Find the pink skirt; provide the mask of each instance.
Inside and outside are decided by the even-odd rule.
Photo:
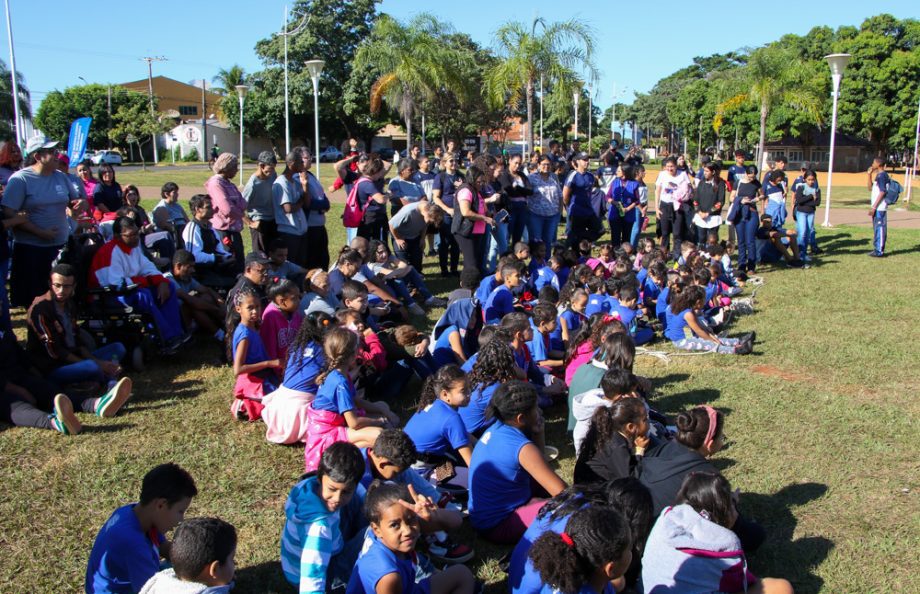
[[[311,472],[317,469],[323,452],[332,444],[341,441],[348,441],[346,420],[343,415],[332,411],[317,410],[311,405],[307,410],[308,424],[308,433],[305,446],[305,472]]]
[[[266,426],[266,440],[272,443],[283,444],[292,444],[307,441],[309,422],[309,409],[315,395],[294,390],[282,386],[262,399],[262,403],[264,407],[261,413],[262,419]]]

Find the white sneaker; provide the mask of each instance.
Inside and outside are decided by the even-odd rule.
[[[426,313],[424,309],[416,303],[409,304],[408,310],[412,315],[421,316],[426,316]]]
[[[54,429],[65,435],[74,435],[80,433],[82,429],[82,425],[75,415],[71,401],[65,394],[57,394],[54,399],[53,404],[53,408],[54,412],[51,418],[51,423]]]
[[[114,416],[126,402],[130,396],[133,385],[131,378],[125,377],[120,380],[103,396],[99,399],[95,411],[98,416],[105,418],[110,418]]]

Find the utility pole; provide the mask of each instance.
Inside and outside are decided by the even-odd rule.
[[[153,57],[144,57],[140,59],[148,63],[148,81],[149,97],[150,111],[152,116],[155,116],[153,96],[152,75],[152,62],[164,62],[168,59],[160,55]],[[156,136],[155,133],[152,137],[154,164],[158,164],[158,150],[157,145]]]
[[[14,139],[19,146],[25,147],[25,140],[22,129],[22,121],[20,112],[18,80],[15,57],[13,36],[11,20],[9,0],[5,1],[5,12],[8,36],[10,57],[10,65],[12,84],[12,99],[14,111],[15,125]]]
[[[199,158],[203,161],[208,162],[209,160],[207,145],[207,122],[206,124],[207,116],[206,102],[205,85],[205,81],[204,77],[201,81],[201,94],[202,116],[202,153]]]
[[[108,116],[107,123],[107,127],[108,149],[111,150],[112,148],[112,140],[110,134],[112,119],[112,95],[111,93],[112,89],[110,83],[107,88],[107,110]]]

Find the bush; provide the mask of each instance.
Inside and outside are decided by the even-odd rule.
[[[184,162],[197,162],[201,161],[197,148],[193,147],[181,160]]]

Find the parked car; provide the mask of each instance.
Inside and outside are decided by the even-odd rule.
[[[321,151],[319,155],[319,162],[336,162],[340,160],[344,157],[343,153],[338,149],[330,145]]]
[[[382,148],[376,151],[379,156],[384,160],[389,162],[393,162],[394,158],[398,160],[399,156],[396,150],[392,148]]]
[[[121,165],[123,160],[121,154],[115,151],[102,150],[95,153],[91,158],[92,164],[99,165],[105,163],[113,165]]]

